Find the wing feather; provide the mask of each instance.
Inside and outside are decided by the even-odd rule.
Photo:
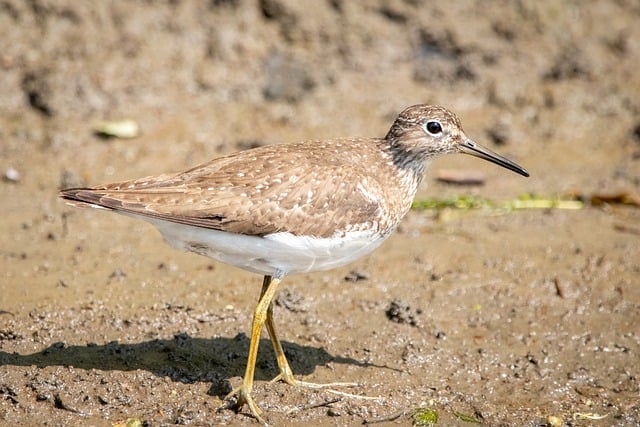
[[[225,156],[177,174],[149,177],[91,188],[64,189],[60,195],[72,204],[87,204],[135,215],[145,216],[199,227],[251,235],[264,235],[276,232],[289,232],[296,235],[331,236],[337,230],[344,230],[372,221],[386,209],[380,200],[373,200],[357,189],[366,180],[369,189],[383,191],[382,185],[372,178],[361,162],[354,161],[352,150],[349,156],[341,156],[340,140],[332,142],[314,142],[262,147]]]

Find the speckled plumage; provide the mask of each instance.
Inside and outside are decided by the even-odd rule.
[[[87,189],[68,190],[64,193],[66,198],[89,203],[120,211],[211,229],[247,235],[262,236],[278,232],[289,232],[298,236],[330,237],[337,233],[371,227],[386,231],[406,212],[412,197],[411,191],[398,192],[394,185],[388,185],[389,181],[398,181],[401,173],[391,165],[391,155],[381,148],[385,140],[337,139],[328,141],[315,141],[262,147],[225,156],[178,174],[146,178]],[[368,167],[371,162],[381,165],[373,175]],[[418,181],[418,176],[412,176],[411,181]]]
[[[121,182],[90,188],[63,190],[62,197],[77,204],[90,204],[128,213],[205,228],[247,235],[262,236],[278,232],[289,232],[297,236],[330,237],[349,231],[373,230],[385,234],[393,230],[410,206],[428,161],[438,154],[454,151],[455,147],[452,143],[465,138],[458,117],[444,108],[420,105],[406,109],[395,121],[386,138],[335,139],[326,141],[313,141],[267,146],[239,152],[215,159],[178,174],[169,174]],[[448,125],[450,135],[446,138],[425,142],[425,133],[419,124],[427,118],[438,120]]]
[[[254,314],[248,363],[242,386],[233,392],[240,406],[246,403],[255,417],[263,422],[252,396],[253,375],[260,333],[264,324],[270,335],[280,370],[279,378],[292,385],[318,387],[294,378],[274,329],[271,316],[271,300],[281,278],[288,274],[328,269],[343,265],[371,252],[389,236],[409,209],[429,161],[440,154],[460,152],[486,159],[525,176],[527,172],[516,164],[476,144],[465,135],[458,118],[443,107],[418,105],[406,109],[397,117],[385,138],[347,138],[266,146],[221,157],[183,172],[120,182],[97,187],[62,190],[61,196],[71,204],[104,208],[146,220],[158,228],[168,242],[178,248],[195,252],[265,276],[260,300]]]

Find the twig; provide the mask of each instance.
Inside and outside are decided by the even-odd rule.
[[[408,410],[407,409],[403,409],[403,410],[387,415],[374,418],[370,419],[367,419],[363,420],[363,424],[372,424],[393,421],[407,414]]]
[[[285,413],[285,414],[289,415],[295,412],[299,412],[314,409],[316,408],[328,406],[334,403],[341,401],[341,398],[334,398],[334,399],[319,403],[308,405],[303,407],[299,407],[293,408]]]

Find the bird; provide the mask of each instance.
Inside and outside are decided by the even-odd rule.
[[[250,345],[242,384],[225,398],[225,402],[234,401],[238,411],[246,405],[254,418],[266,425],[261,411],[253,396],[254,373],[261,331],[266,328],[275,352],[279,373],[276,379],[297,387],[334,387],[351,383],[316,384],[296,379],[275,330],[272,303],[277,288],[285,276],[337,268],[368,254],[381,245],[396,228],[410,208],[428,166],[433,159],[448,153],[463,153],[486,160],[526,177],[530,173],[518,164],[476,143],[465,134],[458,116],[442,106],[420,104],[407,107],[397,117],[384,138],[340,138],[267,145],[222,156],[179,173],[165,174],[92,187],[63,189],[59,196],[73,206],[100,208],[143,220],[156,227],[169,244],[263,276],[261,292],[253,313]]]

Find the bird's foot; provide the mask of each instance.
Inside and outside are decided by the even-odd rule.
[[[228,409],[233,408],[237,411],[240,411],[244,405],[247,405],[252,416],[260,423],[265,426],[269,425],[265,421],[261,416],[262,412],[256,403],[252,395],[252,388],[243,383],[242,385],[234,389],[224,398],[223,403],[219,409]],[[231,402],[235,400],[235,404]]]
[[[358,395],[337,390],[333,388],[348,387],[357,387],[361,385],[357,383],[345,382],[317,383],[302,381],[295,378],[292,373],[285,370],[269,382],[271,383],[281,381],[295,387],[301,387],[315,389],[322,389],[329,393],[330,393],[344,397],[365,400],[381,400],[381,397],[373,397]]]
[[[344,382],[322,383],[317,383],[302,381],[295,378],[293,374],[290,370],[283,370],[280,374],[271,380],[270,383],[273,383],[278,381],[282,381],[292,386],[297,387],[301,387],[315,389],[329,389],[338,387],[356,387],[361,384],[356,383]]]

